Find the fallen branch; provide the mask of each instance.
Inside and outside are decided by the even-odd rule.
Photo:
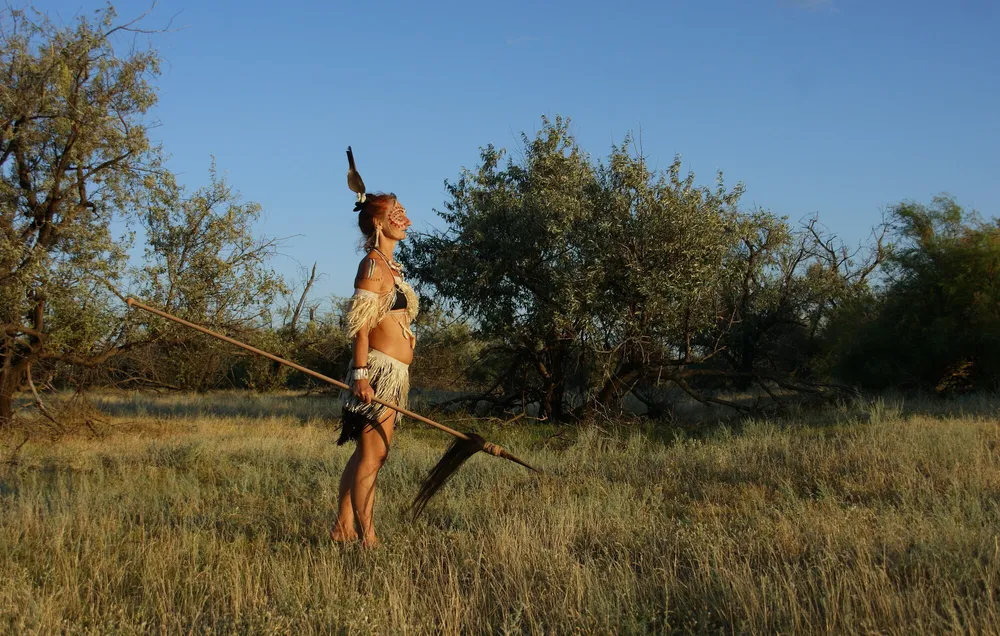
[[[26,378],[31,391],[34,397],[35,405],[43,416],[54,424],[60,431],[64,431],[66,427],[52,415],[42,401],[40,396],[32,379],[31,366],[29,363],[26,370]]]
[[[17,461],[17,456],[23,446],[30,440],[30,436],[25,433],[24,439],[18,444],[14,447],[8,456],[5,460],[4,463],[8,465],[16,465]]]

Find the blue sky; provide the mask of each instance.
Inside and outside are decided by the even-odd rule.
[[[432,208],[444,208],[444,182],[477,163],[479,146],[517,147],[520,132],[538,130],[542,115],[566,115],[581,146],[598,159],[630,131],[641,133],[644,152],[656,166],[667,167],[676,153],[705,185],[722,169],[729,184],[746,183],[745,206],[759,205],[794,221],[815,213],[831,230],[853,242],[863,239],[885,208],[907,198],[923,202],[944,191],[987,216],[997,215],[1000,135],[1000,4],[986,1],[816,0],[665,0],[645,3],[293,2],[161,0],[144,25],[181,27],[152,39],[165,60],[155,116],[163,124],[152,133],[171,157],[169,165],[192,190],[206,182],[211,156],[244,198],[264,205],[263,233],[288,238],[275,267],[290,276],[317,260],[324,275],[315,296],[348,295],[359,254],[352,193],[346,188],[346,146],[352,145],[368,189],[396,191],[419,229],[441,225]],[[33,6],[64,21],[99,4],[60,0],[35,2]],[[116,2],[122,18],[143,13],[149,2]]]

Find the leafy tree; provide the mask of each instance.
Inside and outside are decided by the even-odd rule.
[[[737,209],[743,186],[727,190],[720,175],[714,188],[695,186],[693,174],[682,175],[679,158],[664,172],[653,173],[642,156],[633,153],[631,139],[613,150],[606,164],[594,165],[569,133],[567,120],[546,121],[534,140],[523,135],[522,161],[500,165],[504,152],[488,146],[481,153],[482,164],[447,186],[450,197],[440,215],[448,229],[414,236],[402,253],[424,292],[466,315],[487,344],[480,357],[491,373],[484,396],[502,407],[524,399],[540,402],[543,415],[559,420],[582,401],[568,397],[568,391],[595,407],[606,407],[641,382],[672,381],[703,400],[691,383],[693,379],[718,370],[704,369],[725,350],[727,332],[740,318],[727,303],[742,281],[775,261],[778,248],[788,242],[787,228],[769,213],[745,214]],[[742,249],[752,235],[772,237],[754,250]],[[728,328],[720,330],[720,312],[728,308]]]
[[[138,215],[148,237],[143,264],[132,275],[140,283],[139,296],[168,312],[197,323],[209,324],[236,336],[243,335],[279,356],[287,352],[280,334],[268,334],[262,329],[272,324],[271,308],[277,296],[285,290],[284,282],[268,265],[278,241],[255,235],[254,226],[262,211],[258,203],[246,203],[217,173],[213,163],[209,184],[187,198],[179,188],[162,202],[151,202]],[[221,342],[171,323],[143,315],[135,332],[159,341],[155,356],[144,356],[145,369],[132,364],[135,377],[166,377],[172,386],[200,390],[218,387],[232,370],[235,358],[244,358],[238,371],[240,378],[229,380],[257,388],[276,388],[287,372],[266,359],[254,357]]]
[[[695,185],[694,174],[683,174],[679,157],[664,171],[652,171],[630,137],[612,149],[607,161],[594,164],[569,133],[568,120],[546,120],[534,139],[523,135],[518,161],[501,162],[506,152],[487,145],[481,152],[481,164],[448,184],[444,229],[412,236],[401,253],[427,296],[466,317],[485,344],[479,353],[484,393],[470,398],[491,400],[500,409],[525,400],[539,403],[543,415],[557,420],[583,408],[607,408],[629,391],[643,399],[657,384],[672,383],[699,400],[743,409],[749,406],[713,397],[709,391],[726,381],[745,388],[754,383],[777,401],[773,388],[826,395],[829,389],[810,377],[817,341],[835,307],[862,293],[887,253],[879,234],[874,248],[848,253],[813,220],[795,232],[784,219],[762,210],[741,211],[742,183],[728,189],[720,172],[713,187]]]
[[[945,391],[995,388],[1000,376],[1000,223],[984,221],[976,212],[967,212],[951,197],[939,196],[929,206],[907,201],[890,211],[898,247],[888,263],[886,284],[879,292],[844,309],[830,333],[830,346],[835,358],[835,371],[842,377],[873,389],[892,387]]]
[[[470,382],[475,376],[472,372],[484,346],[483,340],[476,338],[469,322],[432,303],[425,303],[414,325],[418,338],[419,354],[415,358],[411,367],[411,385],[422,390],[463,391],[471,389]]]
[[[482,150],[482,165],[475,171],[464,171],[456,183],[446,183],[450,198],[440,216],[451,226],[447,232],[413,236],[402,245],[401,258],[413,273],[422,291],[474,318],[478,337],[495,344],[481,354],[495,371],[490,392],[511,403],[526,393],[530,399],[541,401],[546,415],[560,417],[572,347],[588,327],[601,273],[587,248],[595,219],[592,197],[597,187],[596,173],[568,133],[568,122],[558,119],[548,122],[533,141],[524,136],[524,163],[509,162],[501,169],[502,151],[490,146]],[[533,377],[526,391],[518,378]]]
[[[338,303],[334,311],[315,315],[305,326],[294,342],[292,357],[299,364],[333,378],[340,379],[346,371],[351,355],[351,342],[347,337],[341,322],[342,312],[342,303]],[[309,385],[317,382],[306,376],[293,371],[288,381],[289,386]],[[326,390],[331,390],[330,386],[324,384],[320,386]]]
[[[742,183],[727,191],[720,172],[714,188],[695,186],[693,173],[682,175],[679,157],[662,173],[651,172],[644,157],[632,153],[628,137],[622,146],[613,148],[608,163],[600,168],[600,191],[593,253],[596,266],[602,274],[596,285],[594,345],[589,347],[596,369],[596,403],[604,406],[638,383],[668,380],[694,394],[689,379],[699,372],[692,367],[710,362],[721,350],[719,344],[699,337],[717,323],[721,293],[730,288],[737,271],[731,264],[743,225],[753,226],[757,220],[742,218],[737,207],[743,191]]]
[[[157,100],[149,79],[158,72],[160,60],[153,51],[134,51],[120,57],[112,47],[111,36],[131,27],[113,25],[115,13],[109,6],[94,19],[80,18],[73,27],[58,28],[44,17],[9,8],[0,15],[0,299],[0,321],[3,331],[0,341],[0,423],[10,423],[12,394],[22,385],[32,363],[51,359],[94,366],[125,349],[124,334],[109,305],[106,281],[117,282],[125,268],[127,242],[114,239],[111,221],[140,208],[148,199],[160,197],[161,150],[149,142],[144,116]]]
[[[152,82],[159,72],[160,59],[156,51],[131,49],[121,55],[113,44],[115,37],[136,30],[135,22],[116,25],[116,11],[110,6],[61,28],[42,15],[6,7],[0,15],[0,323],[0,426],[11,423],[13,394],[23,385],[33,364],[68,364],[94,368],[163,336],[158,322],[128,317],[115,296],[136,280],[128,268],[128,253],[134,235],[114,236],[115,221],[143,219],[149,232],[151,268],[144,273],[147,296],[190,316],[201,318],[248,316],[266,304],[277,279],[262,266],[271,244],[251,239],[250,224],[258,212],[256,206],[233,203],[226,185],[213,177],[212,185],[187,199],[163,164],[162,149],[149,140],[147,114],[158,98]]]
[[[794,231],[783,221],[757,212],[752,215],[757,221],[748,225],[737,247],[738,257],[731,262],[738,273],[725,294],[719,312],[722,320],[708,337],[722,336],[723,355],[737,375],[732,383],[738,388],[747,388],[762,377],[770,378],[770,382],[788,386],[791,381],[824,381],[828,376],[822,342],[833,314],[846,304],[868,296],[872,276],[877,274],[890,253],[890,246],[886,244],[887,226],[884,221],[873,228],[871,242],[851,250],[821,226],[817,218],[812,218]],[[800,383],[799,390],[817,391]]]

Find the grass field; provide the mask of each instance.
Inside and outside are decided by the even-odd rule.
[[[330,545],[327,533],[333,518],[337,481],[350,449],[336,446],[328,399],[223,395],[200,397],[103,396],[105,422],[56,436],[39,432],[13,454],[21,440],[15,432],[2,438],[0,483],[0,632],[81,633],[647,633],[997,633],[1000,628],[1000,397],[987,395],[950,403],[885,401],[801,415],[788,421],[746,421],[729,425],[657,427],[601,422],[564,430],[451,421],[459,429],[474,425],[545,471],[541,477],[489,456],[474,457],[413,524],[403,515],[421,480],[449,440],[411,421],[403,425],[380,479],[376,516],[382,547],[369,551]]]

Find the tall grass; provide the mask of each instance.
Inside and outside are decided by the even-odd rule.
[[[380,480],[376,516],[383,547],[369,551],[329,544],[338,477],[351,449],[335,446],[327,402],[276,398],[262,404],[280,416],[258,417],[255,403],[230,395],[224,398],[107,398],[103,406],[116,413],[103,428],[58,439],[29,441],[0,477],[0,631],[55,633],[510,633],[765,632],[996,633],[1000,628],[1000,428],[992,398],[978,398],[949,412],[931,403],[915,409],[889,401],[783,421],[746,421],[696,435],[592,425],[559,433],[529,428],[492,428],[488,434],[546,472],[541,477],[491,457],[477,456],[458,473],[414,524],[403,515],[421,479],[450,441],[411,422],[399,432]]]

